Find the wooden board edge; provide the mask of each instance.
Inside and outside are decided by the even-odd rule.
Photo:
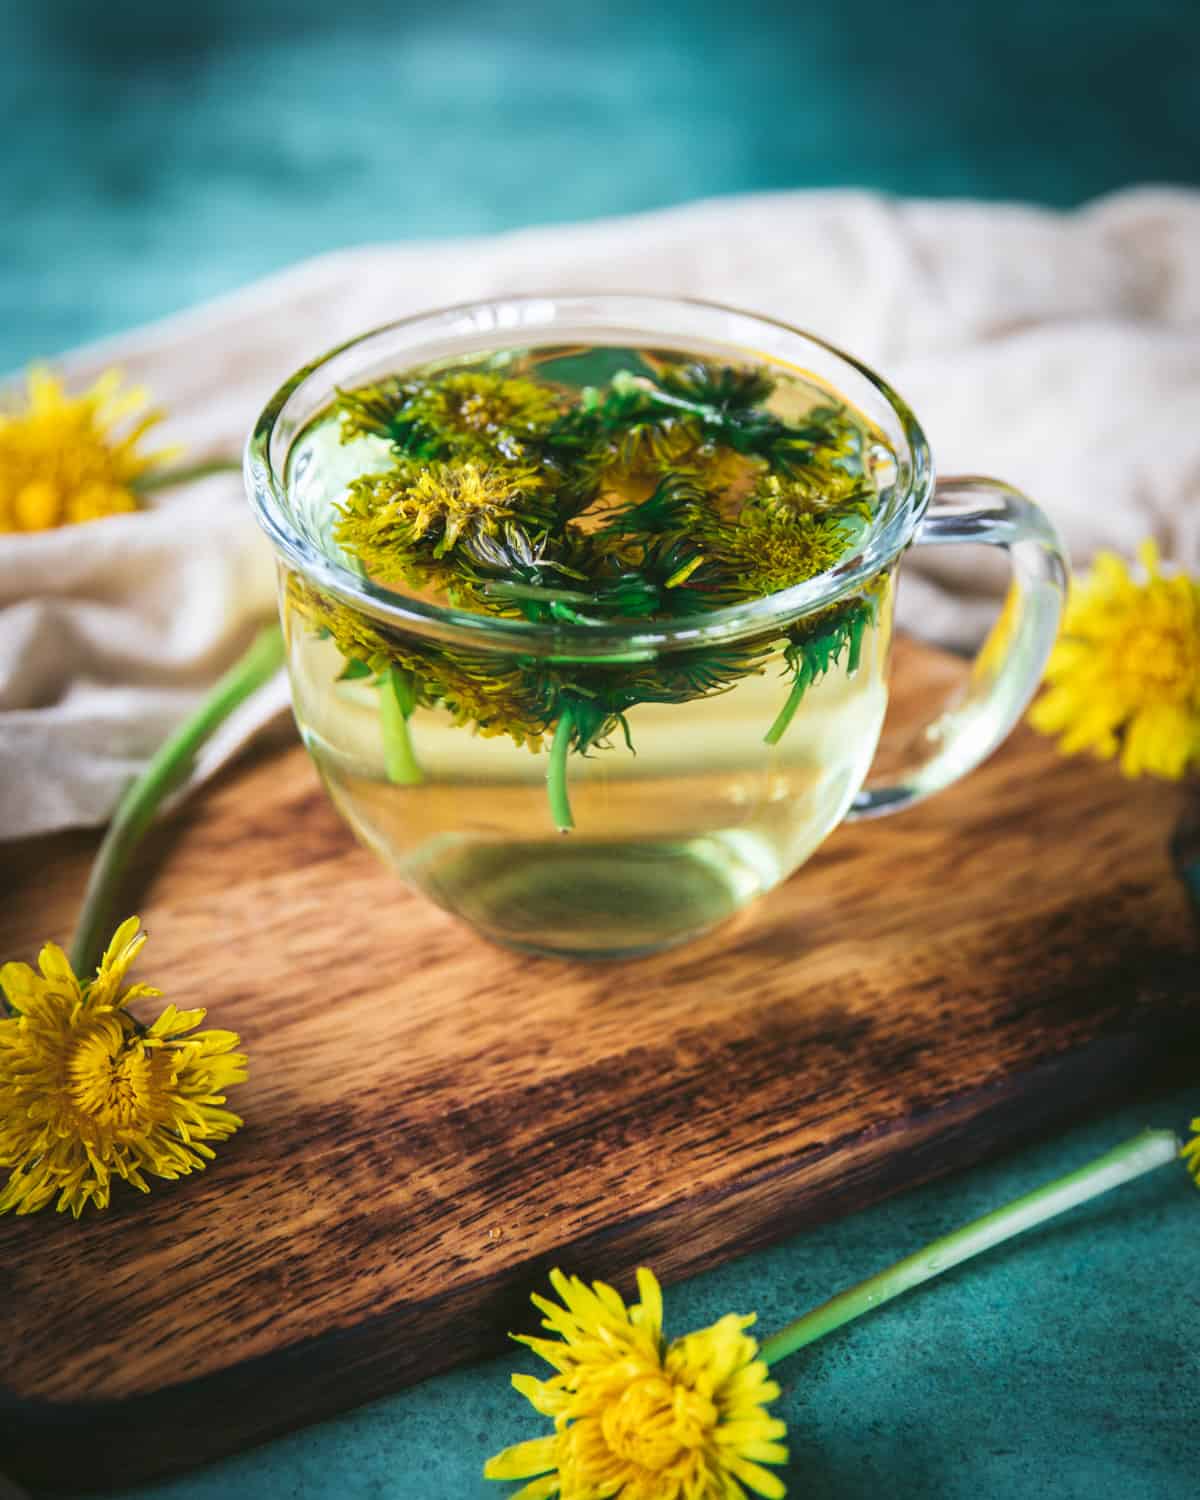
[[[355,1327],[321,1335],[224,1370],[125,1400],[67,1403],[21,1398],[0,1384],[0,1435],[7,1472],[43,1498],[149,1481],[217,1460],[504,1349],[507,1329],[533,1329],[528,1292],[545,1289],[546,1274],[555,1262],[588,1278],[621,1276],[636,1264],[649,1263],[668,1284],[1008,1151],[1060,1127],[1144,1095],[1152,1064],[1155,1091],[1195,1077],[1200,1054],[1200,1018],[1187,1035],[1159,1043],[1133,1032],[1102,1037],[1081,1051],[1042,1063],[1019,1081],[1005,1080],[919,1117],[875,1127],[701,1199],[682,1200],[664,1215],[634,1219],[579,1239],[552,1257],[535,1257],[505,1287],[483,1280],[424,1303],[413,1303]],[[440,1326],[459,1329],[459,1342],[420,1337],[421,1316],[431,1310]],[[835,1195],[824,1194],[822,1167],[836,1167],[845,1186]],[[886,1149],[888,1138],[903,1130],[913,1142],[899,1158]],[[917,1247],[889,1247],[897,1257]],[[812,1300],[838,1290],[825,1287]]]

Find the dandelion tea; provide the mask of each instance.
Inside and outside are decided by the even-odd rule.
[[[891,451],[861,415],[815,379],[666,352],[601,346],[520,350],[398,374],[339,394],[292,445],[286,479],[298,526],[324,553],[397,593],[483,618],[561,627],[561,649],[521,651],[497,628],[469,642],[401,631],[288,574],[285,583],[296,718],[332,796],[359,836],[424,893],[500,940],[544,951],[619,955],[655,948],[708,928],[790,873],[842,818],[874,752],[885,709],[891,585],[887,575],[784,629],[769,626],[690,649],[571,654],[582,633],[677,627],[823,574],[854,555],[895,469]]]

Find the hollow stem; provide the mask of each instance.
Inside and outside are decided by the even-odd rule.
[[[399,668],[391,667],[386,672],[380,686],[380,705],[384,745],[386,774],[390,783],[402,785],[418,785],[425,778],[415,753],[410,731],[409,718],[415,705],[409,675]]]
[[[761,1357],[771,1365],[902,1293],[1031,1228],[1178,1158],[1179,1142],[1172,1131],[1148,1130],[1074,1171],[937,1240],[910,1257],[844,1291],[768,1338],[761,1347]]]
[[[241,462],[236,459],[212,459],[178,467],[149,472],[139,477],[133,487],[139,493],[146,494],[226,473],[241,473]]]
[[[790,724],[812,680],[812,671],[807,659],[802,658],[796,672],[792,688],[785,703],[764,737],[764,742],[770,745],[775,745],[780,741]]]
[[[569,799],[567,780],[567,762],[574,722],[573,712],[569,705],[564,705],[561,709],[551,745],[547,770],[548,799],[551,813],[556,829],[562,833],[567,833],[575,827]]]
[[[136,846],[154,818],[162,802],[185,778],[197,750],[231,712],[274,674],[285,659],[281,628],[275,624],[262,629],[246,652],[218,682],[190,717],[168,738],[121,797],[92,865],[70,954],[73,970],[83,979],[95,971],[112,925],[112,907],[119,885]]]

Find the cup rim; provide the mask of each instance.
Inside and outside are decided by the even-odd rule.
[[[672,649],[693,648],[781,631],[805,616],[844,599],[893,563],[911,542],[932,496],[934,476],[929,444],[911,408],[880,375],[838,346],[781,320],[704,299],[634,293],[553,292],[476,299],[390,321],[344,341],[296,372],[269,399],[248,437],[244,457],[245,484],[254,515],[281,559],[322,591],[387,627],[456,644],[576,660],[642,660]],[[712,610],[658,622],[616,620],[599,625],[507,619],[425,602],[372,581],[331,557],[293,524],[284,472],[293,440],[334,393],[329,374],[349,356],[400,336],[411,342],[398,369],[422,365],[422,331],[429,345],[465,338],[464,352],[482,352],[508,344],[535,347],[566,341],[560,309],[581,318],[598,343],[604,331],[635,335],[639,313],[647,324],[675,314],[714,318],[748,336],[756,332],[770,336],[744,345],[729,337],[726,348],[745,359],[758,344],[794,346],[797,353],[816,350],[865,383],[890,411],[908,448],[885,514],[871,523],[855,552],[828,571],[783,590]],[[329,384],[323,399],[281,440],[312,385]],[[727,341],[679,332],[679,349],[708,343],[716,352]],[[643,336],[664,347],[662,332],[646,329]],[[781,366],[793,361],[759,354],[761,362]]]

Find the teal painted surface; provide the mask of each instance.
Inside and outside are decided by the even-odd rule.
[[[874,1],[856,6],[615,0],[602,7],[447,0],[421,8],[391,0],[219,0],[178,7],[155,0],[0,0],[0,370],[175,310],[316,252],[366,240],[470,233],[646,209],[705,195],[759,189],[858,184],[899,193],[1019,197],[1063,206],[1135,181],[1200,182],[1200,7],[1192,0],[932,0],[917,7]],[[806,1500],[1009,1500],[1191,1500],[1199,1493],[1200,1197],[1173,1168],[913,1295],[781,1367],[792,1446],[790,1493]],[[489,1452],[536,1429],[537,1419],[507,1388],[509,1359],[454,1374],[142,1495],[160,1500],[464,1500],[506,1492],[477,1478]],[[668,1292],[672,1327],[698,1326],[731,1309],[758,1309],[765,1330],[940,1233],[1152,1123],[1178,1124],[1199,1110],[1200,1090],[1126,1112],[1016,1157],[810,1233]]]
[[[1200,7],[1192,0],[921,0],[920,4],[794,0],[611,0],[600,6],[537,0],[292,0],[0,0],[0,370],[173,310],[316,252],[369,239],[458,234],[647,209],[708,194],[811,186],[862,185],[908,194],[964,194],[1069,204],[1134,181],[1200,181]]]
[[[1170,1165],[907,1295],[777,1366],[793,1458],[785,1474],[793,1500],[1191,1500],[1200,1492],[1200,1433],[1194,1416],[1200,1384],[1200,1196],[1181,1166]],[[517,1354],[452,1374],[171,1483],[138,1490],[137,1500],[500,1500],[511,1488],[480,1479],[482,1461],[500,1446],[543,1431],[542,1421],[507,1385],[510,1371],[539,1365]],[[1200,1089],[1142,1104],[1010,1158],[794,1238],[785,1244],[667,1290],[668,1329],[683,1332],[732,1311],[758,1311],[762,1332],[771,1331],[840,1288],[1153,1124],[1181,1128],[1200,1105]]]

